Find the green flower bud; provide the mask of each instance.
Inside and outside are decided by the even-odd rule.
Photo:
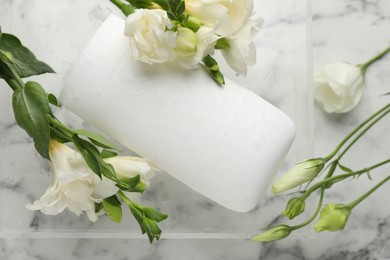
[[[203,58],[204,63],[207,68],[211,71],[219,71],[219,66],[216,60],[209,55],[207,55],[207,56]]]
[[[175,52],[181,57],[188,57],[196,54],[197,50],[197,45],[198,43],[196,35],[191,29],[182,27],[177,28],[177,36]]]
[[[188,28],[192,30],[193,32],[197,32],[202,25],[203,23],[198,18],[191,16],[189,16],[189,17],[183,25]]]
[[[219,70],[217,71],[210,71],[212,77],[219,85],[223,85],[225,84],[225,80],[223,75]]]
[[[272,193],[278,193],[286,191],[308,182],[314,179],[320,173],[324,166],[326,161],[321,158],[314,158],[316,159],[311,159],[301,162],[297,164],[291,169],[280,179],[272,186]]]
[[[14,63],[14,59],[12,53],[7,51],[0,50],[0,59],[4,62],[9,64],[13,64]]]
[[[298,197],[299,198],[293,198],[289,200],[285,210],[284,213],[284,214],[287,218],[292,219],[297,216],[301,214],[304,211],[305,207],[305,202],[302,198]]]
[[[320,216],[319,221],[315,224],[314,229],[318,232],[320,232],[326,230],[331,231],[335,231],[342,230],[345,226],[349,216],[351,212],[351,208],[344,204],[337,204],[331,203],[324,206],[320,214]]]
[[[274,227],[252,238],[253,241],[262,242],[266,242],[278,240],[282,239],[286,237],[292,232],[292,228],[290,226],[286,225],[279,225]]]
[[[228,39],[224,38],[219,38],[221,39],[218,39],[217,43],[216,41],[215,49],[219,49],[222,50],[230,48],[230,43]]]

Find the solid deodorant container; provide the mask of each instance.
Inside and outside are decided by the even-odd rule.
[[[60,99],[63,105],[90,123],[204,196],[232,210],[243,212],[253,209],[261,196],[269,185],[274,173],[288,151],[295,136],[295,126],[287,116],[269,103],[250,91],[227,79],[223,87],[218,86],[203,69],[187,70],[168,64],[151,65],[136,61],[131,58],[128,40],[124,35],[124,20],[112,15],[100,26],[66,80]]]

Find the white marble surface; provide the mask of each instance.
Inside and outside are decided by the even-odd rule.
[[[167,180],[164,175],[155,180],[155,190],[148,195],[147,200],[168,212],[171,217],[164,228],[168,230],[164,239],[151,246],[146,239],[138,239],[135,226],[128,222],[123,237],[133,236],[137,239],[126,239],[117,235],[113,227],[104,220],[92,228],[92,233],[79,233],[91,228],[86,219],[76,219],[70,214],[65,214],[53,220],[26,211],[22,205],[40,194],[49,181],[46,163],[35,155],[30,141],[16,125],[10,112],[9,93],[2,84],[0,90],[0,149],[2,178],[0,182],[1,204],[12,198],[12,207],[2,208],[0,222],[13,232],[12,237],[0,240],[0,259],[114,259],[314,259],[390,259],[389,241],[390,237],[390,207],[385,196],[388,184],[354,210],[344,232],[314,234],[306,229],[305,234],[275,243],[257,244],[248,239],[251,234],[273,222],[282,222],[281,218],[275,218],[283,208],[284,198],[268,196],[262,199],[257,210],[247,214],[232,213],[204,199],[172,180]],[[311,119],[310,100],[310,90],[299,86],[305,84],[306,73],[311,74],[311,67],[306,68],[305,44],[312,44],[313,64],[315,69],[327,63],[344,59],[357,64],[366,60],[390,44],[390,2],[386,0],[342,0],[312,1],[313,21],[311,26],[312,36],[306,41],[305,5],[303,0],[261,1],[255,0],[260,14],[267,20],[256,41],[259,48],[258,63],[251,71],[246,79],[235,79],[258,93],[289,114],[298,125],[298,137],[291,152],[282,168],[286,168],[295,161],[314,154],[310,127],[314,125],[314,135],[315,155],[324,156],[354,126],[386,102],[389,98],[378,95],[388,92],[390,81],[390,57],[375,64],[368,71],[366,76],[367,88],[361,103],[354,111],[346,115],[327,115],[314,107],[314,123]],[[58,93],[66,73],[101,20],[109,11],[107,1],[0,0],[0,22],[2,30],[16,34],[43,60],[49,63],[58,74],[38,78],[50,92]],[[385,138],[389,125],[387,120],[373,130],[353,151],[353,156],[348,157],[348,162],[358,168],[366,166],[389,156],[388,142],[390,138]],[[326,201],[345,202],[360,194],[370,181],[362,177],[358,182],[351,182],[338,186],[326,197]],[[64,112],[59,112],[60,116],[74,125],[80,125],[81,121]],[[73,228],[80,239],[71,233],[59,234],[50,231]],[[15,159],[15,155],[26,158],[22,163]],[[175,192],[163,192],[175,186]],[[44,231],[38,235],[26,231]],[[38,182],[42,180],[41,186],[28,184]],[[4,177],[8,168],[13,171]]]

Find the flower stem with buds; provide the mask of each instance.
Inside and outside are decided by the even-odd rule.
[[[358,176],[363,174],[368,173],[372,170],[380,167],[386,164],[390,163],[390,159],[388,159],[364,169],[349,173],[337,175],[332,177],[327,177],[320,181],[316,183],[308,189],[301,195],[302,199],[306,199],[308,197],[316,190],[321,187],[325,186],[329,186],[337,182],[339,182],[351,177]]]
[[[345,166],[339,164],[341,159],[360,138],[369,130],[386,116],[390,113],[390,104],[387,104],[365,120],[348,134],[335,148],[329,155],[323,158],[315,158],[306,160],[298,164],[282,177],[282,181],[278,191],[289,190],[282,187],[295,187],[295,179],[302,180],[306,176],[308,171],[313,170],[315,166],[321,171],[326,170],[327,174],[323,179],[313,184],[308,188],[302,192],[300,196],[290,199],[284,212],[285,216],[292,219],[299,215],[304,211],[305,205],[305,200],[308,199],[313,192],[319,189],[320,195],[317,207],[314,213],[305,221],[295,226],[281,225],[275,226],[253,238],[253,240],[262,242],[282,239],[289,235],[292,231],[302,228],[312,222],[321,212],[319,220],[313,228],[318,232],[326,230],[331,231],[337,231],[343,229],[353,208],[360,203],[385,183],[390,180],[390,176],[387,177],[364,194],[349,204],[337,204],[331,203],[322,207],[325,191],[330,188],[334,184],[345,180],[352,177],[358,177],[366,173],[371,180],[370,171],[390,163],[390,159],[388,159],[357,171],[353,171]],[[337,168],[346,173],[335,175]],[[316,164],[312,165],[308,164],[319,161],[323,164]],[[300,167],[298,166],[304,163],[310,166]],[[337,158],[333,159],[337,154]],[[327,167],[324,167],[327,162]],[[315,176],[318,176],[317,171]],[[311,179],[308,186],[310,185]]]
[[[320,197],[318,202],[316,210],[309,219],[300,224],[290,227],[294,230],[296,230],[306,226],[309,224],[316,218],[320,211],[323,203],[323,199],[325,191],[325,187],[323,186],[321,189],[320,193]]]

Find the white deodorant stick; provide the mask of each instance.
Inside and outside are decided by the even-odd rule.
[[[227,79],[224,86],[218,86],[206,71],[201,68],[194,70],[186,70],[173,65],[162,64],[150,65],[132,59],[128,39],[123,35],[125,21],[115,16],[111,15],[101,26],[93,37],[66,79],[60,98],[63,105],[90,123],[204,196],[232,210],[243,212],[253,209],[268,186],[278,166],[282,161],[290,147],[295,135],[295,124],[282,112],[252,92]]]

